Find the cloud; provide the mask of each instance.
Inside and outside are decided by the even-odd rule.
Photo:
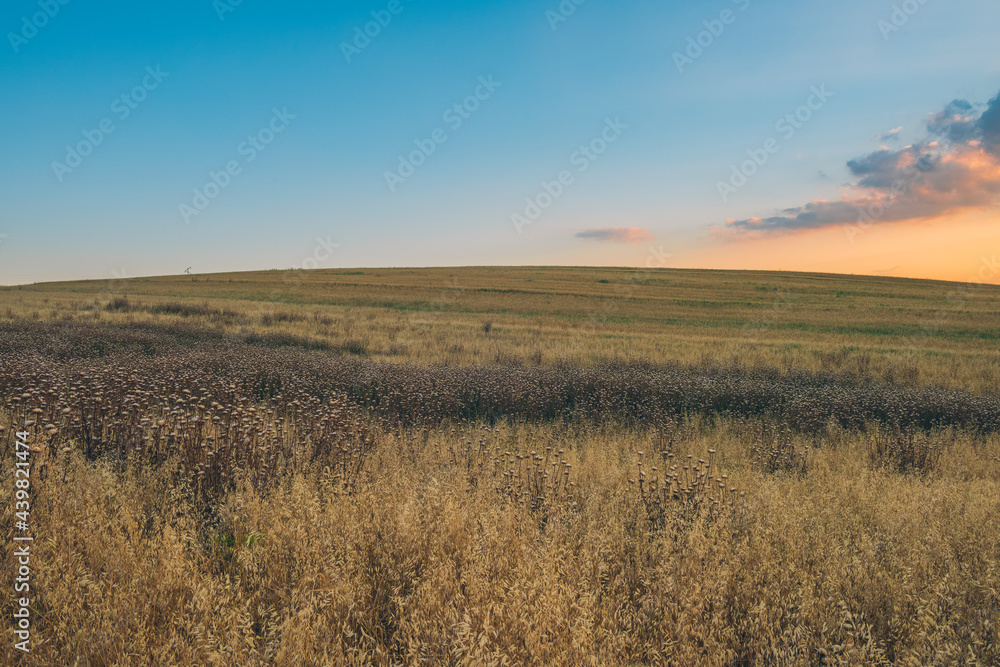
[[[883,142],[890,141],[898,141],[899,135],[903,128],[901,126],[885,132],[879,135],[878,140]]]
[[[966,209],[991,207],[1000,204],[1000,93],[979,114],[969,101],[956,100],[928,118],[926,138],[920,142],[895,150],[884,148],[846,162],[855,180],[837,200],[815,200],[804,205],[783,210],[776,215],[728,221],[720,231],[725,236],[752,236],[829,226],[932,218]]]
[[[589,239],[600,242],[627,243],[640,243],[652,241],[655,237],[646,229],[634,227],[613,227],[611,228],[605,228],[589,229],[575,234],[576,238]]]
[[[847,162],[847,166],[853,175],[861,178],[856,184],[862,188],[879,189],[889,189],[897,180],[910,178],[914,171],[925,173],[933,170],[939,157],[933,150],[926,150],[918,146],[910,146],[898,151],[883,149]]]
[[[982,139],[982,144],[985,150],[995,155],[1000,156],[1000,93],[990,102],[988,107],[980,117],[978,122],[978,126]]]
[[[973,107],[967,100],[954,100],[946,106],[944,110],[931,116],[927,126],[929,133],[940,136],[955,142],[966,142],[974,138],[977,132],[977,119],[974,113]]]

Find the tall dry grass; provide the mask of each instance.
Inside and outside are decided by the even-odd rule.
[[[472,368],[385,364],[337,345],[279,330],[235,335],[169,320],[123,323],[16,321],[0,327],[0,489],[13,489],[13,431],[26,428],[32,450],[32,653],[21,656],[7,640],[0,649],[0,663],[35,665],[899,665],[1000,665],[1000,444],[994,395],[879,380],[875,375],[711,364],[483,365]],[[0,527],[13,534],[14,504],[4,494]],[[0,616],[12,618],[13,594],[0,601]],[[14,542],[0,541],[3,562],[12,563]],[[12,568],[3,583],[13,592]]]
[[[867,436],[843,431],[812,450],[807,476],[766,473],[753,465],[752,443],[734,437],[743,426],[729,422],[689,428],[671,447],[682,462],[714,448],[718,470],[743,496],[722,510],[690,512],[679,500],[664,507],[666,522],[652,516],[635,483],[637,451],[655,451],[660,434],[617,426],[499,424],[380,431],[350,493],[345,493],[324,467],[292,473],[263,493],[246,482],[207,509],[190,486],[178,482],[174,462],[155,468],[87,460],[77,451],[36,463],[33,521],[35,549],[33,652],[19,664],[113,665],[624,664],[745,665],[997,664],[1000,659],[1000,487],[999,438],[952,437],[932,475],[904,474],[869,463]],[[545,452],[551,446],[570,467],[571,492],[545,491],[542,503],[520,502],[504,486],[511,453]],[[5,664],[16,664],[9,641],[2,648]],[[3,524],[12,525],[11,509],[4,504]],[[8,489],[12,478],[5,466],[0,481]]]

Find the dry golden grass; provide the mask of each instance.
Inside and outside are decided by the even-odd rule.
[[[441,269],[313,272],[297,283],[282,272],[135,280],[122,284],[66,283],[0,289],[0,487],[14,489],[12,431],[25,427],[31,432],[32,651],[24,656],[12,648],[13,593],[0,603],[6,633],[0,663],[32,665],[909,665],[1000,665],[1000,431],[997,426],[997,290],[986,287],[951,297],[952,284],[812,275],[670,271],[640,274],[610,269]],[[593,366],[609,359],[692,363],[658,376],[642,364]],[[564,378],[582,378],[579,365],[594,369],[591,385],[551,391]],[[8,494],[0,509],[5,535],[14,534],[14,506]],[[840,422],[823,411],[835,401],[851,417]],[[830,385],[813,382],[823,370],[839,371]],[[653,399],[659,385],[673,377],[677,388]],[[15,542],[0,545],[5,564],[12,563]],[[712,398],[698,411],[684,407],[700,395]],[[431,363],[504,368],[427,368]],[[463,414],[463,400],[483,410]]]
[[[996,664],[1000,657],[1000,482],[998,476],[1000,440],[952,436],[934,474],[921,478],[868,465],[866,437],[834,432],[811,456],[808,476],[762,474],[751,465],[750,443],[738,437],[740,424],[691,427],[673,447],[680,457],[714,448],[730,483],[746,493],[735,505],[716,514],[675,512],[663,526],[653,522],[633,483],[637,451],[657,447],[658,435],[616,427],[480,426],[382,433],[353,494],[336,494],[322,470],[293,476],[263,496],[246,487],[229,494],[210,523],[165,469],[114,470],[108,463],[89,464],[76,453],[49,461],[34,490],[37,573],[35,645],[23,664],[148,665],[364,665],[417,664],[632,665]],[[541,450],[558,445],[571,468],[576,491],[552,500],[543,512],[509,500],[490,464],[499,451]],[[453,452],[482,439],[467,461]],[[4,663],[15,664],[9,641],[3,648]]]

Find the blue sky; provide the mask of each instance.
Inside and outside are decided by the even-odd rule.
[[[267,3],[259,0],[146,3],[15,0],[0,9],[0,86],[5,129],[0,139],[0,282],[163,274],[301,266],[325,242],[340,246],[315,264],[325,267],[503,264],[647,264],[652,247],[673,257],[662,265],[806,269],[939,275],[926,267],[941,262],[942,243],[928,241],[937,256],[890,268],[892,239],[838,244],[836,256],[817,255],[809,267],[781,260],[789,239],[731,238],[717,233],[727,220],[749,220],[817,200],[836,199],[856,177],[846,163],[886,146],[895,150],[927,138],[927,118],[955,99],[969,100],[973,120],[1000,91],[1000,60],[995,36],[1000,6],[986,0],[928,0],[893,19],[893,2],[804,3],[760,0],[673,2],[587,0],[563,17],[558,0],[462,3],[425,0]],[[938,222],[978,230],[974,250],[966,235],[956,239],[950,272],[973,271],[982,245],[994,243],[998,200],[985,199],[972,210],[981,222]],[[718,184],[770,138],[778,139],[779,149],[724,201]],[[776,121],[807,103],[815,86],[831,94],[789,138],[776,130]],[[518,230],[511,217],[525,213],[564,171],[573,177],[537,218]],[[390,189],[386,177],[418,143],[435,148],[410,175]],[[386,24],[368,44],[345,55],[344,45],[379,16]],[[227,185],[195,215],[192,210],[214,174]],[[679,71],[675,58],[700,34],[705,47]],[[801,247],[826,246],[829,242],[794,229]],[[95,143],[75,167],[66,150]],[[581,158],[580,148],[595,141],[602,154]],[[460,127],[446,111],[467,104]],[[908,234],[898,220],[879,222]],[[878,136],[900,126],[897,140]]]

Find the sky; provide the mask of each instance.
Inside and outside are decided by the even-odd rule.
[[[261,0],[203,0],[162,3],[7,0],[0,9],[0,114],[0,283],[285,268],[506,265],[590,265],[790,270],[1000,282],[1000,4],[992,0],[846,0],[836,3],[748,0],[698,2],[555,0],[265,2]]]

